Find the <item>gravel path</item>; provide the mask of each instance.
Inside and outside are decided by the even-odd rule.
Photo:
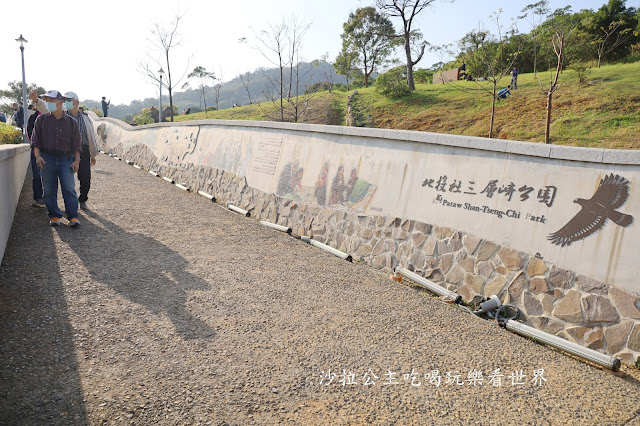
[[[519,337],[430,297],[426,292],[389,280],[389,274],[361,264],[351,264],[231,212],[114,159],[101,155],[94,171],[88,211],[81,212],[81,228],[49,228],[45,212],[30,207],[30,175],[25,183],[0,277],[0,425],[81,424],[344,424],[631,424],[640,418],[640,382],[635,370],[621,378]],[[497,368],[504,374],[500,387],[489,379]],[[540,368],[546,381],[530,383]],[[460,384],[447,383],[447,372]]]

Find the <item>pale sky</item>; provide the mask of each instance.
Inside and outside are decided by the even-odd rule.
[[[312,25],[303,40],[302,56],[306,60],[319,59],[325,52],[333,62],[341,47],[342,26],[351,11],[374,4],[373,0],[147,0],[107,0],[100,2],[81,2],[32,0],[3,5],[0,29],[0,87],[6,88],[9,81],[22,79],[19,45],[14,41],[21,33],[28,42],[25,48],[26,81],[30,84],[34,82],[48,90],[75,91],[81,99],[99,100],[104,95],[115,104],[129,104],[132,100],[158,96],[158,87],[138,72],[138,62],[147,60],[147,53],[155,58],[160,57],[148,41],[154,23],[167,27],[178,12],[185,15],[178,28],[182,44],[171,51],[171,63],[174,79],[183,74],[190,56],[189,71],[199,64],[228,81],[241,73],[270,65],[258,52],[238,42],[241,37],[252,39],[254,34],[293,16]],[[457,0],[453,2],[436,2],[433,7],[421,13],[414,25],[422,31],[426,40],[435,45],[454,43],[481,23],[489,30],[494,29],[488,16],[502,7],[502,20],[507,26],[510,19],[518,16],[523,8],[536,0]],[[585,8],[598,9],[606,0],[550,0],[551,9],[572,5],[574,12]],[[418,68],[428,67],[441,59],[435,54],[429,54],[418,64]],[[518,25],[521,32],[529,32],[530,25],[522,20]],[[627,7],[639,7],[640,0],[627,0]],[[396,28],[400,28],[399,20],[393,20]]]

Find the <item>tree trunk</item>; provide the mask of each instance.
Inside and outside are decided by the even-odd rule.
[[[550,124],[551,120],[552,100],[553,92],[550,91],[547,95],[546,121],[545,132],[545,142],[546,144],[550,144]]]
[[[205,93],[204,86],[203,84],[203,101],[204,105],[205,115],[207,114],[207,109]]]
[[[283,74],[284,76],[283,69],[282,60],[280,60],[280,108],[281,122],[284,122],[284,118],[283,93]]]
[[[415,90],[415,85],[413,75],[413,62],[411,56],[411,51],[409,41],[409,37],[406,33],[405,40],[405,50],[407,62],[407,82],[410,90]]]
[[[493,92],[493,98],[492,103],[491,114],[490,125],[489,138],[492,138],[494,125],[495,110],[496,96],[496,86],[494,83]]]
[[[169,89],[170,105],[170,121],[173,122],[173,110],[172,93],[172,89],[170,85],[168,91]]]
[[[169,58],[169,50],[165,50],[167,69],[167,75],[168,89],[170,100],[170,121],[173,122],[173,111],[172,90],[172,83],[170,67]]]
[[[407,82],[410,90],[415,90],[415,85],[413,75],[413,65],[410,61],[407,65]]]

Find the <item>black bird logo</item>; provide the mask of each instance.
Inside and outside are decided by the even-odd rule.
[[[581,205],[581,210],[564,226],[556,232],[549,235],[548,240],[563,247],[587,237],[604,226],[607,218],[611,220],[620,226],[626,227],[633,222],[633,216],[615,211],[626,202],[629,194],[629,181],[622,177],[612,173],[600,181],[600,185],[591,199],[587,200],[579,198],[572,201]]]

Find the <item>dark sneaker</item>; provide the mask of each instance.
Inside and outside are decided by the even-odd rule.
[[[80,226],[80,222],[78,218],[73,218],[69,221],[69,225],[72,227],[76,227]]]
[[[61,220],[61,218],[57,217],[52,217],[54,218],[50,218],[49,224],[51,225],[49,226],[60,226]]]
[[[31,206],[33,207],[42,208],[46,207],[45,204],[44,200],[40,199],[32,202]]]
[[[79,202],[79,205],[80,209],[85,210],[89,209],[88,208],[86,202]]]

